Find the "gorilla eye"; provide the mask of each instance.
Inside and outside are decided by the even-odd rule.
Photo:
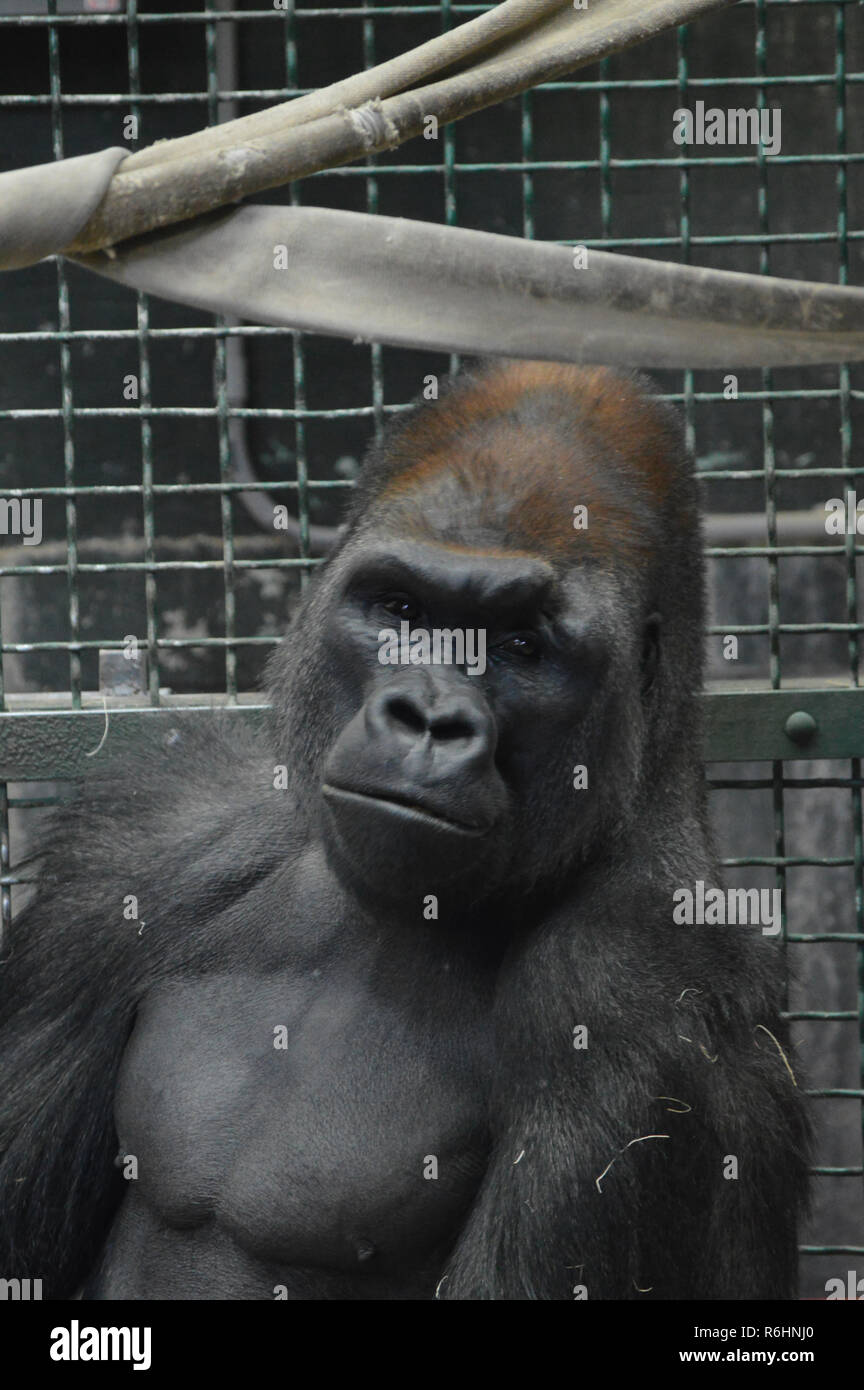
[[[407,594],[395,593],[384,596],[377,601],[379,607],[385,610],[388,614],[401,620],[411,622],[421,616],[421,609],[419,604]]]
[[[525,659],[535,659],[539,657],[541,650],[539,641],[532,634],[520,633],[511,636],[496,645],[499,651]]]

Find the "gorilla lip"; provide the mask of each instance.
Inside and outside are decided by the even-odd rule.
[[[491,827],[487,825],[470,825],[456,821],[420,806],[416,802],[400,799],[398,794],[381,795],[352,790],[323,782],[322,789],[324,796],[334,800],[354,801],[378,806],[395,816],[469,838],[475,838],[485,835]]]

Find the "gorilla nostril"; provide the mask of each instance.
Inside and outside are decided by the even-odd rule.
[[[430,723],[430,731],[434,739],[441,741],[452,741],[470,739],[476,736],[478,732],[470,721],[461,716],[451,716],[438,719],[433,719]]]
[[[413,733],[424,734],[428,727],[427,722],[420,710],[409,700],[399,695],[387,702],[387,712],[390,719],[394,722],[402,725]]]

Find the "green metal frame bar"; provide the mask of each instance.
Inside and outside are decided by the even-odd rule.
[[[211,720],[218,709],[225,718],[256,724],[263,720],[267,707],[255,695],[230,704],[218,696],[194,697],[153,707],[130,707],[128,700],[113,703],[91,695],[98,703],[89,708],[70,709],[20,708],[0,713],[0,781],[11,782],[79,778],[95,767],[91,759],[105,732],[107,709],[108,737],[104,746],[114,754],[141,744],[141,740],[160,741],[185,728]],[[833,689],[736,690],[713,688],[703,696],[706,716],[705,757],[706,762],[778,762],[796,759],[844,759],[860,757],[864,743],[864,687]],[[786,730],[791,716],[808,715],[815,727],[802,743]]]

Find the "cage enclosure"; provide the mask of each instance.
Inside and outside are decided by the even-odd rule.
[[[31,890],[25,859],[47,808],[66,798],[109,726],[113,740],[164,742],[191,722],[206,726],[217,706],[253,724],[261,716],[260,671],[322,556],[315,528],[339,525],[367,444],[436,376],[460,365],[448,356],[244,323],[133,293],[58,257],[5,277],[0,288],[0,482],[7,504],[42,503],[39,544],[0,535],[0,794],[3,951],[14,950],[16,915]],[[682,414],[703,490],[710,564],[706,770],[718,847],[737,886],[781,889],[789,969],[787,1009],[817,1131],[813,1211],[801,1241],[801,1296],[824,1299],[827,1281],[864,1264],[864,878],[861,534],[826,530],[825,501],[863,490],[864,364],[651,374]],[[864,284],[864,24],[853,0],[746,0],[405,145],[262,195],[258,200],[392,215],[653,259],[844,285]],[[0,0],[0,114],[8,169],[126,144],[130,150],[269,107],[391,58],[490,8],[447,0],[265,5],[124,0]],[[674,143],[675,110],[709,106],[783,111],[781,148]],[[300,520],[297,546],[272,524],[274,504]]]

